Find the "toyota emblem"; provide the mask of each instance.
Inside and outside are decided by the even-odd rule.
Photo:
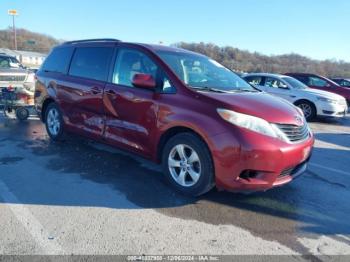
[[[300,126],[304,124],[303,118],[300,116],[296,115],[295,118],[296,121],[299,126],[300,124]]]

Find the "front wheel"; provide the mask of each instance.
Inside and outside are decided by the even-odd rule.
[[[64,126],[62,114],[57,104],[53,102],[49,104],[46,110],[45,115],[45,124],[47,132],[50,138],[55,141],[59,141],[63,140],[64,136]]]
[[[164,147],[162,160],[163,170],[170,185],[180,192],[187,195],[196,196],[202,195],[214,187],[214,170],[210,152],[206,144],[197,136],[191,133],[182,133],[177,135],[176,135],[169,140]]]
[[[311,103],[307,101],[301,101],[296,104],[297,108],[298,107],[302,110],[306,120],[309,121],[310,121],[314,120],[317,114],[316,109],[316,107]]]

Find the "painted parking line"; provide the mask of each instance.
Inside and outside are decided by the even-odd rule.
[[[39,245],[44,255],[64,254],[62,247],[54,240],[49,240],[48,238],[49,234],[46,231],[43,226],[33,215],[23,204],[11,204],[14,203],[20,203],[16,196],[12,193],[6,185],[0,179],[0,195],[3,200],[7,203],[9,203],[5,205],[10,208],[10,209],[17,219],[31,236],[35,242]]]
[[[348,176],[350,176],[350,173],[348,172],[347,172],[333,168],[324,166],[319,164],[313,163],[309,163],[310,166],[312,166],[323,169],[329,171],[337,173]]]

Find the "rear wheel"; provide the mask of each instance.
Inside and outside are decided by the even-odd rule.
[[[199,137],[191,133],[182,133],[177,135],[176,135],[169,140],[164,147],[162,160],[163,170],[166,175],[167,180],[171,186],[181,193],[193,196],[197,196],[205,193],[214,187],[214,170],[212,162],[211,155],[207,146]]]
[[[311,102],[305,101],[299,101],[301,102],[297,102],[296,105],[297,106],[302,110],[307,121],[311,121],[311,120],[315,119],[317,112],[316,113],[316,108]]]
[[[55,141],[62,141],[64,138],[64,127],[63,118],[60,110],[58,106],[55,102],[48,104],[45,114],[45,124],[47,132],[51,139]]]

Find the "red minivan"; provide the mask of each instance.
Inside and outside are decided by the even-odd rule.
[[[196,196],[205,193],[215,186],[220,189],[235,191],[254,191],[265,190],[288,183],[306,170],[314,141],[314,137],[300,110],[288,102],[261,92],[255,89],[231,71],[212,59],[196,53],[177,48],[155,45],[128,43],[110,39],[96,39],[67,42],[53,49],[37,73],[35,101],[37,110],[46,126],[48,134],[53,141],[62,140],[68,133],[75,133],[123,149],[128,150],[149,159],[162,164],[167,181],[176,189],[183,193]]]

